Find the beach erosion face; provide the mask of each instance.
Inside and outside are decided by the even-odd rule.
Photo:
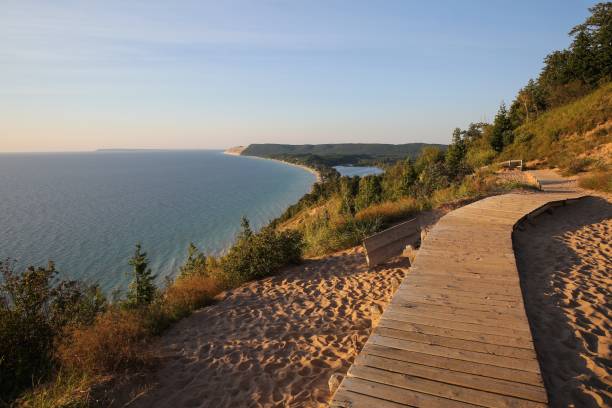
[[[405,260],[388,264],[385,269],[369,271],[361,248],[354,248],[320,259],[310,260],[277,276],[249,283],[227,293],[219,303],[198,311],[172,328],[155,346],[163,363],[153,379],[154,388],[129,406],[148,407],[325,407],[331,397],[328,382],[333,373],[345,374],[371,332],[372,310],[384,307],[403,278],[408,266]]]
[[[525,301],[526,308],[551,407],[595,407],[612,406],[610,395],[605,390],[612,386],[612,382],[608,372],[611,360],[610,348],[612,344],[610,309],[612,278],[612,247],[609,240],[612,235],[612,204],[599,196],[583,199],[573,204],[555,209],[551,215],[540,215],[533,225],[526,225],[524,230],[516,232],[514,236],[514,245]]]

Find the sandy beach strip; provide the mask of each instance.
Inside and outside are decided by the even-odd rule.
[[[241,155],[242,151],[246,148],[242,147],[237,147],[235,148],[231,148],[224,151],[224,154],[235,156],[238,156],[251,158],[265,160],[270,160],[300,168],[301,169],[306,171],[312,174],[316,177],[316,182],[320,183],[322,180],[320,173],[316,170],[307,166],[276,159],[260,157],[259,156]]]
[[[525,229],[514,234],[514,246],[524,294],[526,308],[551,407],[595,407],[612,406],[612,378],[610,374],[612,363],[612,321],[610,316],[612,293],[612,205],[608,199],[600,197],[589,197],[567,206],[556,208],[552,214],[543,214],[536,219],[533,225],[525,224]]]
[[[368,270],[362,249],[358,247],[319,259],[309,260],[274,277],[252,282],[227,292],[219,303],[200,310],[176,325],[153,346],[160,358],[160,365],[149,381],[148,390],[128,406],[133,407],[325,407],[331,396],[327,382],[333,373],[345,374],[370,334],[373,306],[383,309],[408,270],[404,257],[380,270]]]

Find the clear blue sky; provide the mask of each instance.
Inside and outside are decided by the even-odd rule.
[[[0,151],[88,150],[98,148],[216,148],[259,142],[298,143],[363,142],[405,143],[418,141],[447,143],[454,127],[463,127],[472,121],[491,120],[501,100],[511,101],[517,90],[540,71],[545,54],[569,45],[568,29],[584,20],[593,1],[576,0],[526,1],[314,1],[148,1],[3,1],[0,14]]]

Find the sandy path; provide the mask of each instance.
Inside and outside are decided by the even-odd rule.
[[[556,209],[552,215],[544,214],[537,218],[534,225],[526,224],[525,230],[516,232],[514,236],[514,245],[524,293],[526,307],[551,407],[595,407],[612,406],[611,348],[612,344],[610,315],[612,295],[612,204],[602,198],[587,198],[577,203]]]
[[[362,249],[352,249],[318,260],[311,260],[278,276],[250,283],[228,293],[224,300],[215,305],[201,310],[179,323],[156,344],[162,359],[161,366],[155,375],[156,387],[128,406],[147,407],[313,407],[325,406],[329,398],[328,380],[333,373],[346,373],[356,354],[366,341],[371,329],[371,305],[376,304],[383,306],[390,300],[393,290],[404,276],[406,264],[391,264],[385,270],[367,271]]]

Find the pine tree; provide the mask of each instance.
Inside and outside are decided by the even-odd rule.
[[[133,256],[128,263],[132,266],[132,273],[133,279],[129,286],[129,290],[127,296],[129,304],[133,306],[141,306],[150,303],[154,298],[156,291],[156,287],[154,283],[156,276],[151,273],[151,269],[148,266],[147,253],[142,251],[141,244],[138,242]]]
[[[463,176],[462,171],[463,164],[467,151],[467,147],[465,142],[462,137],[462,131],[458,128],[456,128],[453,133],[452,144],[449,145],[445,155],[445,161],[448,173],[451,178],[459,178]]]
[[[194,243],[190,243],[188,250],[188,257],[184,265],[181,266],[180,271],[180,277],[183,277],[197,275],[203,276],[208,274],[208,265],[207,258],[197,247]]]
[[[512,129],[512,125],[505,104],[502,102],[494,120],[493,127],[492,127],[490,143],[492,148],[497,152],[501,152],[503,150],[504,146],[512,142],[513,138]]]
[[[238,237],[239,241],[241,239],[248,240],[253,236],[253,232],[250,226],[250,222],[246,216],[241,217],[241,230]]]

